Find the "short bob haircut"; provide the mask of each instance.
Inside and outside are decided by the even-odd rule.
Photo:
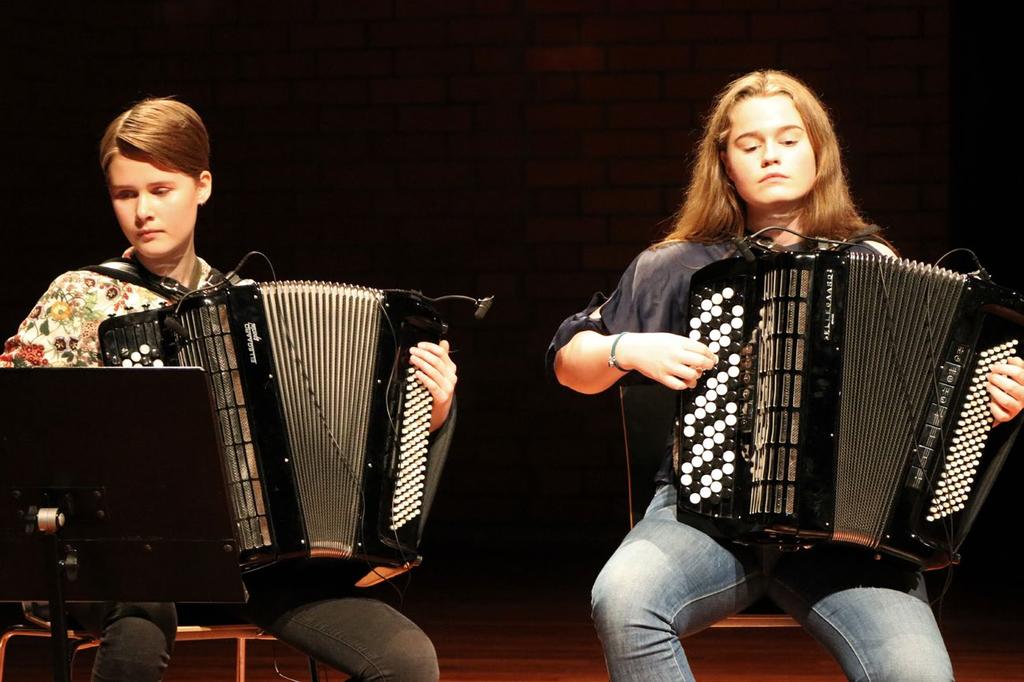
[[[781,71],[764,70],[749,73],[729,83],[716,97],[698,148],[692,176],[683,204],[670,231],[659,244],[681,241],[715,243],[743,236],[746,229],[745,204],[728,178],[721,156],[730,133],[732,109],[740,102],[753,97],[786,96],[790,98],[804,123],[815,155],[816,175],[814,186],[806,197],[798,218],[804,235],[836,239],[845,239],[866,228],[867,224],[859,214],[850,196],[836,136],[829,116],[823,104],[803,82]]]
[[[137,160],[142,160],[163,168],[188,175],[197,180],[203,172],[209,170],[210,145],[207,130],[200,116],[188,105],[170,98],[148,98],[137,103],[122,113],[109,124],[100,142],[99,153],[100,165],[105,175],[114,156],[118,154]]]

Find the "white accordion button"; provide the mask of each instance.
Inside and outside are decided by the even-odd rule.
[[[699,329],[693,329],[689,332],[688,337],[692,340],[697,341],[701,341],[701,335]]]
[[[716,494],[721,493],[723,487],[720,481],[717,480],[712,482],[710,487],[712,492]]]
[[[734,426],[737,422],[737,417],[733,414],[728,414],[725,418],[725,423],[729,426]]]
[[[713,304],[710,299],[703,299],[700,303],[700,307],[702,311],[711,311]]]
[[[139,352],[144,355],[148,355],[152,351],[151,347],[147,344],[141,344],[139,347]]]
[[[726,299],[731,299],[735,292],[731,287],[725,287],[722,292],[722,296]]]
[[[722,458],[725,463],[733,462],[735,458],[735,454],[730,450],[728,450],[723,453]],[[731,473],[727,471],[726,473]],[[724,471],[724,466],[723,469]]]
[[[687,413],[683,418],[684,424],[691,425],[695,423],[695,416],[691,413]]]
[[[722,471],[724,475],[732,475],[735,469],[733,464],[727,461],[722,467]]]
[[[695,434],[695,430],[693,426],[686,426],[683,430],[683,434],[688,438],[692,438]]]
[[[713,306],[710,312],[711,312],[712,316],[717,317],[721,316],[723,311],[721,307],[717,305]]]
[[[696,493],[692,493],[689,498],[690,504],[696,505],[700,503],[701,499],[700,494]]]
[[[723,300],[723,296],[719,293],[714,293],[711,300],[714,305],[720,305]]]
[[[732,313],[735,318],[742,318],[744,311],[743,307],[739,305],[735,305],[732,309]]]

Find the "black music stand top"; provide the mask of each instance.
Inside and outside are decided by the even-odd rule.
[[[49,594],[47,562],[39,533],[26,533],[25,515],[33,506],[61,506],[69,511],[67,523],[57,536],[64,551],[72,549],[77,559],[77,577],[63,585],[66,601],[161,601],[244,602],[236,544],[225,485],[220,442],[206,374],[199,368],[78,368],[56,370],[0,369],[0,601],[46,600]]]

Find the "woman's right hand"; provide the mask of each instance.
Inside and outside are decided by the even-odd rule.
[[[620,339],[616,349],[616,358],[622,369],[636,371],[674,390],[694,388],[703,372],[714,367],[719,360],[708,347],[687,337],[669,333],[627,333]]]

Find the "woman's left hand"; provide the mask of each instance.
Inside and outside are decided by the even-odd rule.
[[[441,340],[439,344],[422,342],[410,349],[410,362],[416,369],[415,377],[430,393],[433,399],[430,428],[431,432],[438,430],[448,417],[454,397],[455,386],[457,382],[457,369],[449,354],[450,345],[447,340]]]
[[[1019,414],[1024,406],[1024,360],[1018,357],[1012,357],[1006,363],[1002,363],[992,366],[988,379],[987,389],[991,397],[990,410],[996,424],[1012,420]]]

